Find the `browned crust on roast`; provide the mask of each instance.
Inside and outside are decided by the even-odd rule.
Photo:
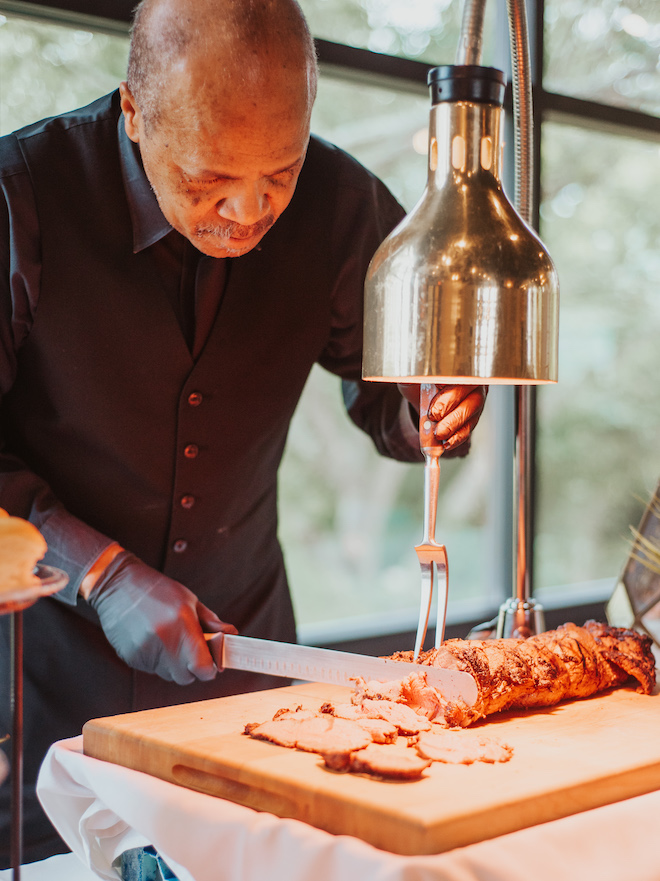
[[[651,648],[651,640],[643,634],[588,620],[583,628],[571,623],[527,639],[473,640],[447,640],[442,647],[421,654],[418,663],[466,671],[474,677],[478,688],[478,699],[472,708],[454,710],[450,724],[466,726],[481,717],[513,708],[528,708],[554,705],[565,699],[587,697],[597,692],[626,683],[631,676],[638,681],[637,691],[650,695],[655,683],[655,661]],[[406,653],[396,653],[395,660],[407,660]]]
[[[612,664],[624,671],[628,676],[637,679],[638,683],[637,691],[644,694],[651,694],[654,688],[656,680],[655,667],[655,659],[651,649],[652,641],[649,636],[630,629],[611,627],[600,622],[590,620],[585,623],[584,627],[591,633],[599,647],[601,654]]]

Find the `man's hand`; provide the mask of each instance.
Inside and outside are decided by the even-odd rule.
[[[429,409],[429,417],[438,423],[434,430],[435,437],[444,442],[445,451],[454,450],[466,442],[478,421],[484,408],[487,391],[487,386],[453,385],[437,386],[437,393],[432,400]],[[399,384],[400,391],[419,414],[420,402],[420,384]]]
[[[237,633],[236,628],[223,622],[185,587],[148,566],[127,551],[119,552],[101,574],[88,594],[88,601],[98,614],[103,631],[120,658],[132,667],[183,685],[192,683],[196,678],[205,681],[213,679],[218,672],[206,645],[203,632]]]

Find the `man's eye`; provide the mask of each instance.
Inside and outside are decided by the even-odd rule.
[[[193,176],[189,175],[182,175],[186,183],[193,186],[197,186],[201,187],[207,185],[213,184],[218,182],[222,179],[218,177],[212,178],[197,178]]]
[[[289,184],[297,172],[297,168],[292,168],[271,177],[266,178],[269,183],[277,187],[284,187]]]

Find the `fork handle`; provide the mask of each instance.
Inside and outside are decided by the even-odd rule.
[[[429,407],[437,391],[435,384],[422,383],[420,387],[420,446],[425,457],[424,480],[424,543],[435,543],[435,536],[440,470],[440,464],[439,459],[444,449],[441,441],[436,438],[434,433],[435,423],[428,416]]]
[[[436,544],[435,540],[438,494],[439,489],[440,467],[439,457],[427,454],[424,472],[424,526],[423,543],[430,544]]]

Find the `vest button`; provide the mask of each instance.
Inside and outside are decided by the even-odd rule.
[[[199,406],[202,402],[203,398],[202,394],[199,392],[192,392],[188,397],[188,401],[189,405],[195,407]]]
[[[197,457],[199,452],[198,446],[194,444],[188,444],[184,449],[184,456],[189,459],[193,459]]]
[[[192,508],[195,503],[195,497],[192,495],[185,495],[180,499],[180,503],[183,508],[188,509]]]
[[[181,553],[185,551],[188,546],[188,542],[182,539],[178,539],[173,543],[172,548],[175,553]]]

